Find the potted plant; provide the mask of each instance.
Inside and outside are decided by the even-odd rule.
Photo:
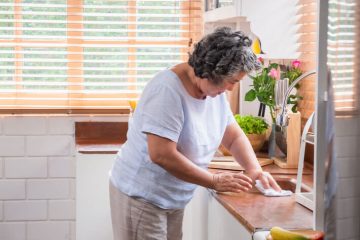
[[[255,152],[258,152],[262,147],[266,139],[267,135],[266,133],[269,126],[265,120],[263,118],[250,115],[242,116],[236,113],[235,118],[238,124],[242,129],[248,138]]]
[[[292,61],[290,66],[281,65],[276,63],[271,63],[266,68],[263,64],[264,63],[263,59],[259,58],[259,60],[262,64],[263,65],[262,69],[253,76],[249,75],[249,76],[253,81],[252,88],[246,93],[245,97],[245,101],[253,102],[256,98],[262,104],[259,106],[268,106],[270,111],[270,115],[274,124],[275,122],[276,107],[275,104],[275,87],[276,81],[282,78],[288,78],[290,84],[298,77],[302,74],[300,67],[301,62],[297,60]],[[287,100],[287,104],[292,104],[292,111],[297,112],[298,101],[302,99],[302,97],[296,94],[291,94]],[[299,84],[297,84],[296,89],[299,89]]]

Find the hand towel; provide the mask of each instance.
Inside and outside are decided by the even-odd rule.
[[[280,192],[275,190],[272,188],[265,189],[262,184],[260,180],[256,180],[255,182],[256,182],[255,186],[260,192],[266,196],[271,197],[275,197],[288,196],[292,195],[292,192],[288,190],[281,190]]]

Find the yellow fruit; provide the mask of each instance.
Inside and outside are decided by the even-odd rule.
[[[134,111],[137,105],[137,101],[135,100],[129,100],[129,104],[132,112]]]
[[[270,230],[270,234],[273,240],[311,240],[311,238],[309,238],[299,233],[293,232],[283,229],[279,227],[274,227]]]
[[[255,54],[264,54],[264,52],[262,51],[260,39],[256,37],[254,40],[253,38],[252,49]]]

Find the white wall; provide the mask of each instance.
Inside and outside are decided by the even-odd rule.
[[[339,177],[339,181],[337,191],[337,236],[336,240],[356,240],[360,239],[360,161],[360,117],[358,117],[347,119],[337,119],[335,123],[336,138],[335,140],[337,155],[337,161]]]
[[[293,59],[298,57],[297,50],[299,46],[297,42],[299,35],[295,32],[299,29],[296,23],[297,19],[295,18],[297,10],[297,1],[279,0],[274,1],[270,0],[241,0],[241,15],[246,17],[250,23],[251,31],[259,37],[261,41],[263,51],[266,53],[265,57],[279,59]]]
[[[44,116],[0,116],[0,240],[75,240],[76,202],[76,181],[74,127],[74,121],[87,121],[91,120],[104,121],[125,121],[126,117],[102,117],[92,118],[88,117]]]
[[[298,27],[295,16],[297,11],[297,1],[279,0],[275,1],[267,0],[238,0],[242,2],[239,6],[241,15],[245,17],[250,24],[251,31],[260,38],[263,50],[266,54],[261,57],[268,59],[294,59],[298,58],[299,54],[297,51],[299,46],[298,41],[299,36],[296,32]],[[258,115],[259,104],[258,100],[251,102],[247,102],[244,100],[246,92],[250,89],[252,81],[248,76],[240,82],[240,114],[245,115]],[[265,116],[271,123],[271,115],[267,106]]]

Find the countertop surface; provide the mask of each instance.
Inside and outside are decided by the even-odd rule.
[[[283,228],[291,230],[300,229],[312,229],[312,211],[299,204],[295,200],[295,195],[293,194],[287,197],[266,197],[256,190],[251,190],[250,192],[236,193],[218,193],[212,190],[211,189],[211,194],[243,225],[251,232],[262,231],[271,229],[274,226],[280,226]],[[274,165],[270,165],[262,168],[267,171],[275,170],[275,172],[282,172],[282,174],[271,173],[279,181],[287,181],[291,179],[296,180],[296,174],[286,174],[286,169],[281,169],[280,171],[276,171],[278,167]],[[311,174],[303,175],[303,183],[311,188],[313,180]]]

